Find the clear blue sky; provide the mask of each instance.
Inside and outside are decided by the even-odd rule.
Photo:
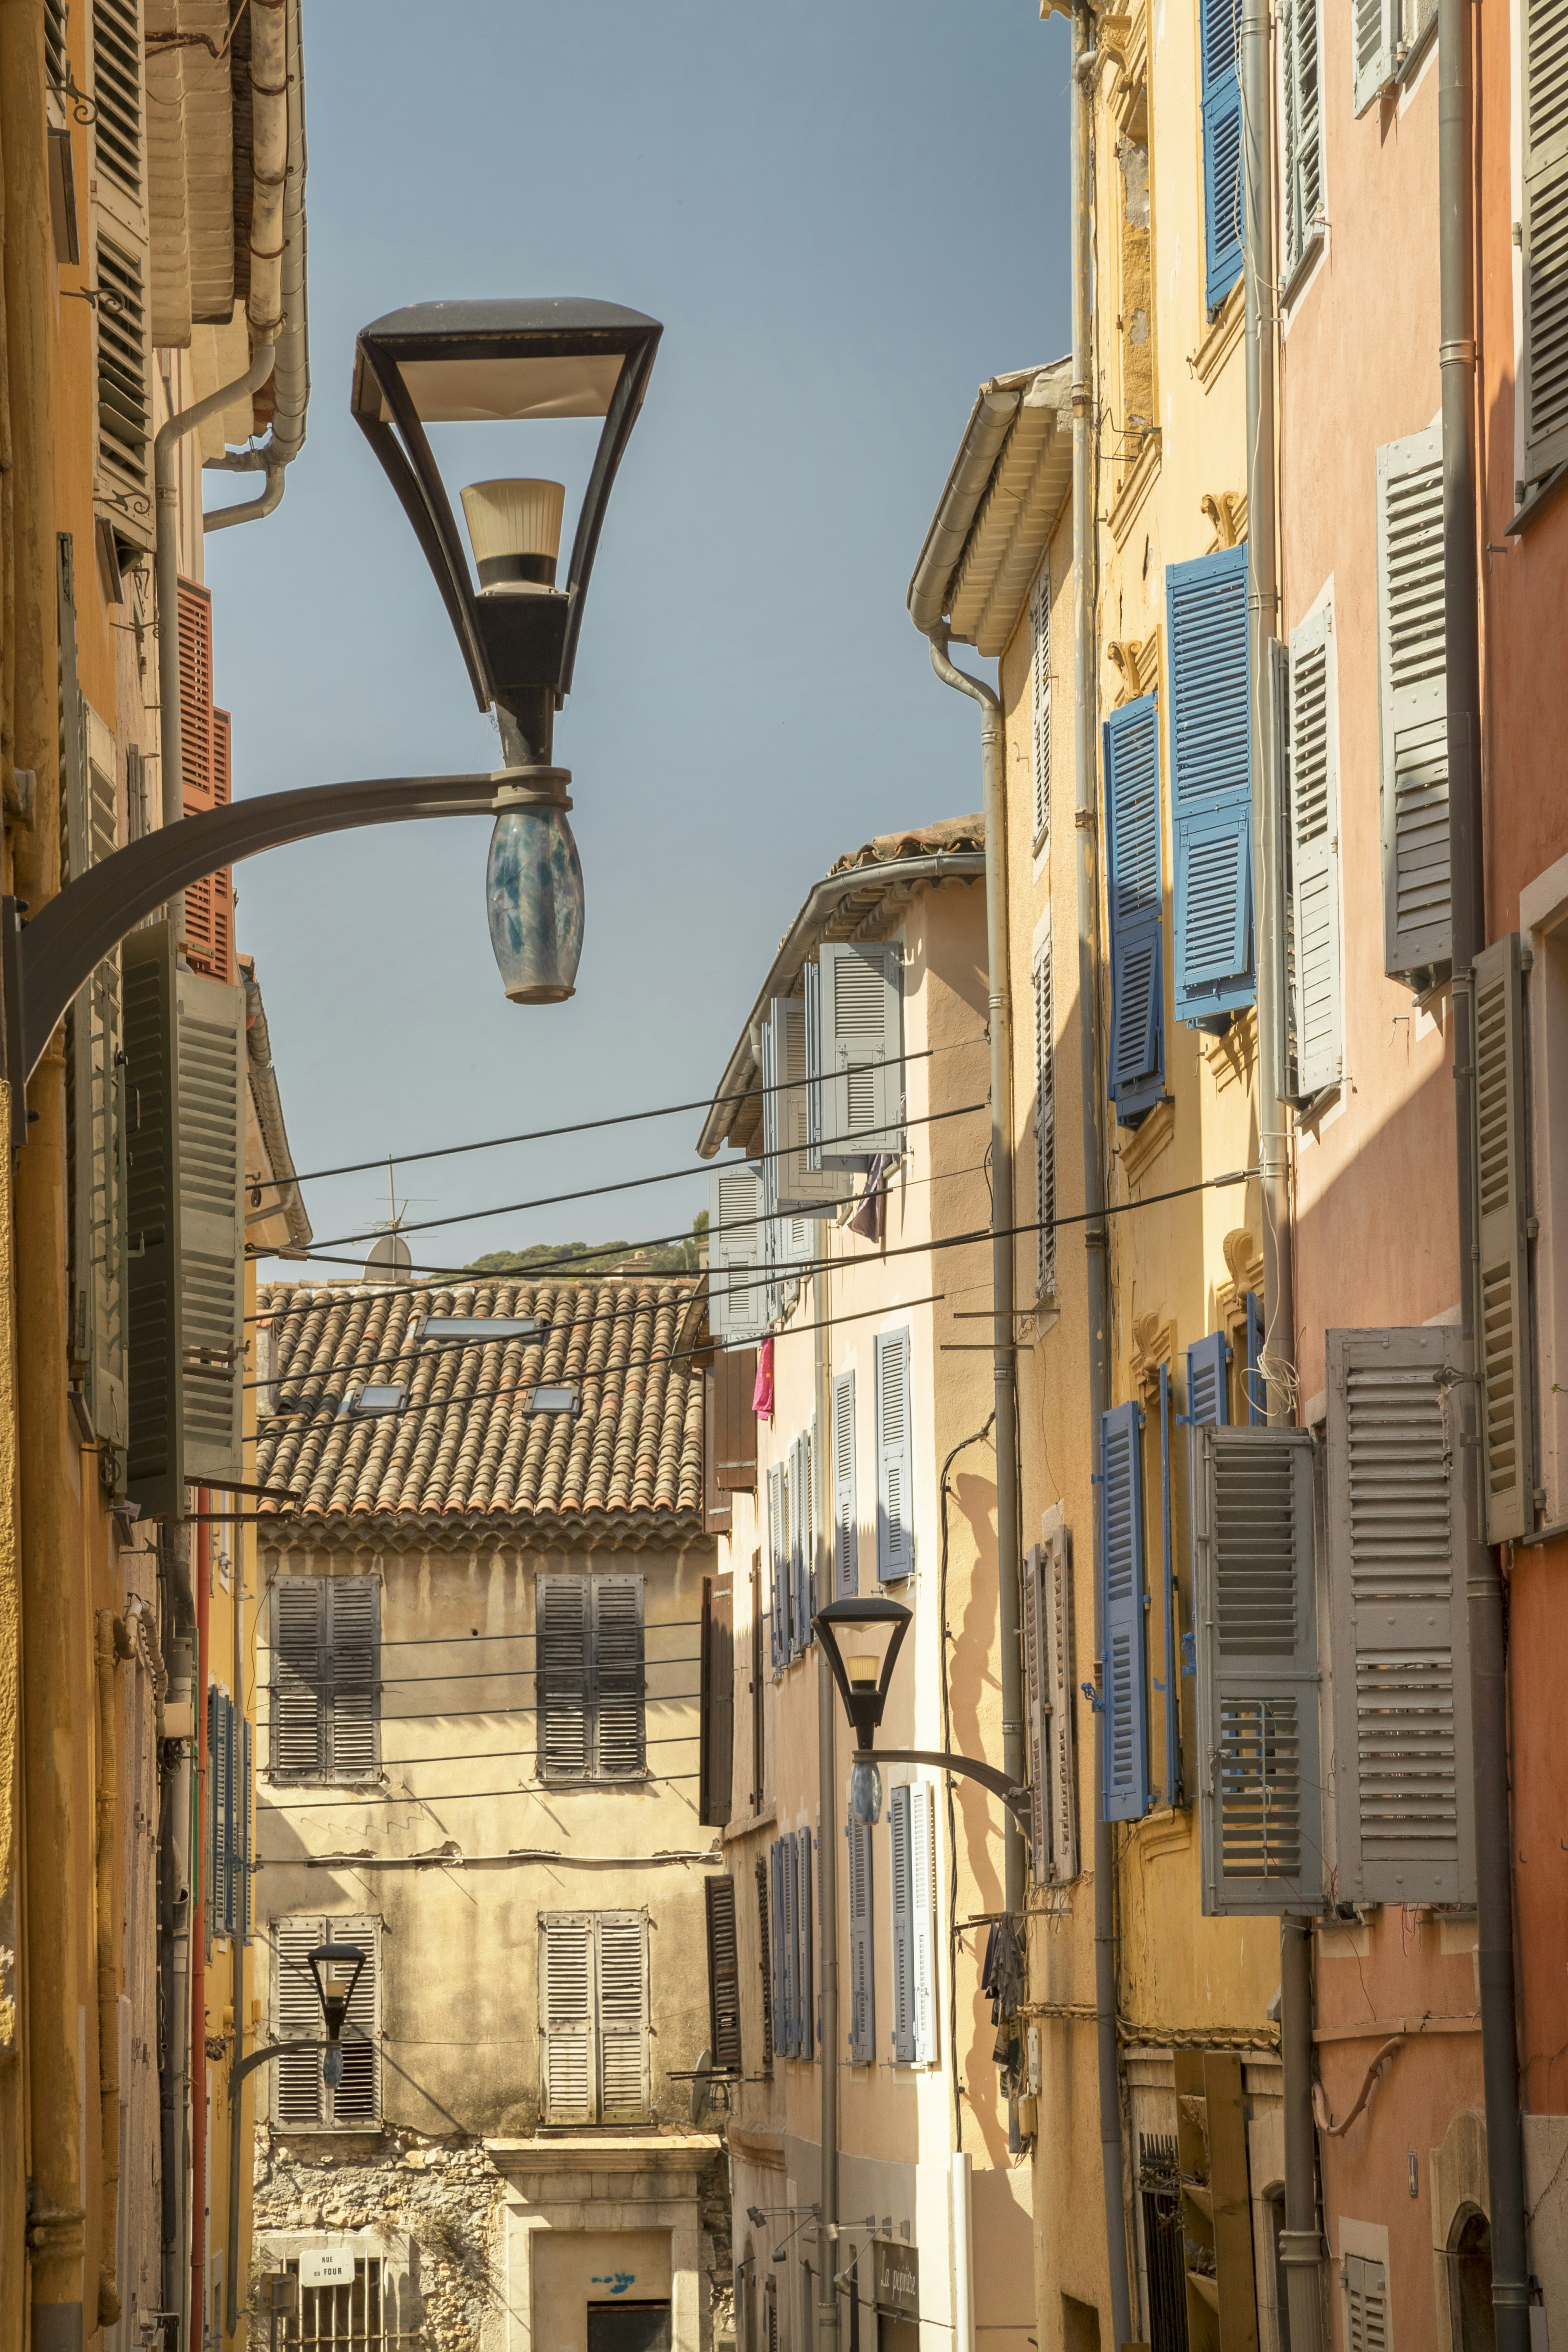
[[[1068,350],[1067,26],[1025,0],[305,0],[311,384],[308,439],[276,518],[211,540],[217,698],[233,709],[237,792],[494,764],[499,757],[421,554],[346,408],[355,331],[390,309],[435,297],[576,293],[631,304],[666,325],[648,398],[611,501],[556,759],[571,769],[588,916],[577,996],[563,1008],[512,1008],[501,996],[483,920],[484,821],[372,830],[271,854],[238,872],[240,942],[258,961],[293,1150],[301,1170],[700,1096],[714,1087],[779,936],[832,859],[876,833],[971,811],[979,802],[973,707],[939,687],[903,605],[908,578],[980,380]],[[694,1162],[692,1115],[616,1133],[426,1164],[399,1183],[412,1223]],[[495,1246],[665,1234],[706,1203],[703,1179],[496,1218],[427,1236],[415,1254],[454,1265]],[[552,473],[581,480],[581,426],[451,430],[439,449],[451,488],[485,472]],[[309,1200],[319,1240],[358,1232],[386,1212],[384,1175],[312,1185]]]

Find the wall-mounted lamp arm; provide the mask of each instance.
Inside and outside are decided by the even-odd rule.
[[[859,1749],[852,1760],[857,1764],[914,1763],[940,1769],[974,1780],[997,1797],[1026,1825],[1029,1812],[1029,1791],[1015,1783],[999,1769],[947,1752],[880,1749]]]

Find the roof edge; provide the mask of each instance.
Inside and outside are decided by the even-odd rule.
[[[1026,397],[1040,379],[1053,376],[1071,364],[1069,358],[994,377],[980,386],[958,450],[927,532],[907,593],[907,604],[915,627],[927,635],[940,629],[947,606],[950,588],[964,557],[971,530]]]

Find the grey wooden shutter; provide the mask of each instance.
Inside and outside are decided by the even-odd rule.
[[[324,1772],[327,1753],[326,1669],[324,1664],[326,1605],[324,1579],[280,1575],[272,1587],[272,1676],[269,1695],[268,1765],[273,1780],[313,1779]]]
[[[270,1930],[273,1950],[271,2029],[279,2041],[320,2041],[323,2032],[321,2009],[308,1955],[323,1938],[323,1921],[320,1915],[274,1918]],[[317,2050],[289,2053],[273,2061],[272,2119],[280,2130],[317,2126],[323,2116],[322,2053]]]
[[[935,1790],[928,1784],[911,1784],[909,1790],[911,1950],[913,1990],[914,2056],[919,2063],[934,2063],[939,2054],[939,1975],[937,1957],[935,1822]]]
[[[771,2074],[774,2051],[775,1969],[773,1921],[775,1906],[770,1902],[770,1880],[773,1866],[772,1847],[766,1856],[757,1854],[754,1869],[758,1922],[758,1943],[763,2021],[763,2064],[764,2073]]]
[[[797,2054],[809,2061],[814,2057],[816,2046],[816,2007],[814,1850],[816,1842],[809,1825],[797,1832],[795,1843],[796,1889],[794,1913],[795,1930],[795,1992]]]
[[[1452,1451],[1457,1436],[1445,1387],[1456,1362],[1458,1335],[1452,1326],[1328,1332],[1327,1458],[1333,1702],[1337,1898],[1347,1902],[1473,1902],[1475,1875],[1464,1533],[1452,1480]]]
[[[1033,782],[1033,848],[1037,856],[1049,846],[1051,773],[1051,705],[1050,567],[1047,556],[1031,601],[1031,673]]]
[[[731,1876],[713,1874],[707,1878],[704,1887],[710,1993],[710,2054],[714,2070],[739,2075],[742,2063],[735,1882]]]
[[[535,1583],[535,1630],[539,1768],[544,1780],[583,1779],[590,1769],[592,1748],[590,1726],[589,1646],[591,1634],[588,1580],[581,1574],[539,1574]]]
[[[1347,2352],[1387,2352],[1389,2340],[1385,2267],[1381,2261],[1351,2254],[1344,2259],[1343,2273],[1346,2289]]]
[[[600,2078],[599,2120],[605,2123],[641,2123],[648,2110],[648,1955],[646,1915],[640,1911],[605,1911],[597,1915]]]
[[[1063,1524],[1049,1528],[1045,1547],[1042,1601],[1047,1664],[1049,1799],[1049,1874],[1056,1882],[1066,1882],[1078,1876],[1078,1800],[1075,1733],[1077,1690],[1074,1646],[1072,1566],[1069,1531]]]
[[[850,2012],[848,2042],[852,2063],[869,2064],[875,2062],[873,1850],[872,1825],[851,1821],[847,1826],[848,1851],[848,1980]]]
[[[794,1832],[787,1832],[779,1843],[779,1899],[777,1922],[782,1948],[782,1994],[779,2031],[780,2046],[787,2054],[799,2056],[801,2041],[798,1961],[798,1898],[797,1841]]]
[[[326,1654],[324,1678],[327,1695],[326,1769],[330,1778],[362,1781],[374,1777],[379,1769],[379,1580],[373,1578],[332,1578],[325,1580]]]
[[[144,58],[140,0],[94,0],[90,10],[94,254],[92,282],[103,296],[92,308],[96,394],[93,506],[127,546],[149,550],[153,542],[152,355],[153,291],[150,280]],[[186,308],[179,332],[165,339],[189,341],[190,312]]]
[[[856,1463],[856,1381],[853,1368],[833,1378],[833,1440],[835,1598],[857,1597],[858,1593],[858,1531]]]
[[[902,1783],[889,1791],[891,1947],[893,1997],[892,2048],[895,2063],[913,2063],[917,2053],[913,1943],[914,1926],[911,1878],[912,1864],[910,1788]]]
[[[895,946],[825,942],[818,950],[825,1073],[822,1164],[830,1169],[841,1155],[898,1154],[902,1149],[903,1069],[900,969]]]
[[[639,1778],[645,1769],[644,1580],[639,1574],[601,1574],[591,1578],[593,1774],[603,1780]]]
[[[1025,1670],[1026,1724],[1030,1804],[1029,1832],[1031,1873],[1036,1884],[1045,1883],[1049,1874],[1050,1775],[1049,1752],[1050,1715],[1049,1679],[1042,1577],[1044,1555],[1041,1546],[1032,1546],[1026,1551],[1022,1586],[1022,1643]]]
[[[244,1177],[247,1064],[245,989],[181,971],[176,983],[177,1087],[179,1156],[184,1476],[221,1487],[243,1477],[244,1280]]]
[[[1394,74],[1400,32],[1399,0],[1352,0],[1352,93],[1354,111],[1358,116],[1373,104]]]
[[[1492,1544],[1514,1539],[1533,1530],[1535,1471],[1529,1260],[1523,986],[1520,939],[1513,933],[1483,950],[1474,960],[1476,1178],[1479,1231],[1479,1327],[1480,1412],[1486,1539]]]
[[[378,2124],[381,2115],[381,1946],[378,1922],[361,1915],[328,1921],[331,1939],[358,1947],[366,1957],[355,1984],[342,2033],[342,2077],[336,2089],[325,2091],[331,2122],[339,2128],[358,2128]]]
[[[763,1947],[766,1979],[771,1993],[770,2021],[770,2051],[788,2055],[790,2044],[785,1948],[785,1901],[784,1888],[784,1839],[773,1840],[769,1845]],[[763,1901],[763,1888],[759,1885],[759,1901]]]
[[[852,1192],[852,1179],[846,1171],[810,1167],[806,1009],[803,998],[774,999],[764,1032],[763,1124],[765,1181],[771,1206],[807,1218],[829,1218]]]
[[[231,1800],[227,1739],[225,1712],[227,1703],[224,1693],[216,1685],[209,1685],[206,1730],[207,1826],[206,1915],[209,1936],[228,1934],[227,1902],[229,1878],[228,1839]]]
[[[591,1913],[544,1913],[540,1916],[540,2011],[542,2040],[542,2101],[547,2123],[584,2124],[595,2121],[597,2057],[595,2026],[595,1923]]]
[[[1560,0],[1524,0],[1521,15],[1523,214],[1521,226],[1524,309],[1524,337],[1520,386],[1523,416],[1525,485],[1539,483],[1568,457],[1568,43]]]
[[[1424,985],[1426,976],[1451,958],[1441,433],[1436,424],[1423,432],[1378,448],[1376,461],[1382,836],[1384,893],[1384,963],[1387,973]]]
[[[1057,1208],[1055,1100],[1055,1064],[1052,941],[1047,919],[1047,932],[1036,955],[1033,975],[1035,1028],[1036,1092],[1034,1121],[1036,1155],[1037,1270],[1038,1292],[1053,1292],[1056,1286],[1056,1221]]]
[[[1331,599],[1293,632],[1289,641],[1289,800],[1293,1020],[1296,1063],[1296,1094],[1307,1099],[1342,1077],[1342,1037],[1336,668]]]
[[[912,1518],[912,1451],[910,1420],[910,1333],[906,1328],[877,1335],[875,1342],[876,1404],[879,1490],[878,1524],[878,1575],[881,1581],[899,1580],[911,1573],[915,1562]]]
[[[1300,261],[1321,215],[1322,166],[1318,0],[1290,0],[1283,17],[1284,49],[1286,266],[1287,272]]]
[[[127,1152],[129,1453],[126,1490],[146,1517],[176,1516],[186,1508],[183,1465],[184,1294],[181,1278],[180,1127],[175,1116],[176,1079],[174,1062],[175,944],[171,926],[160,922],[134,930],[122,941]]]
[[[1205,1915],[1227,1916],[1316,1908],[1323,1894],[1313,1522],[1312,1437],[1304,1430],[1208,1425],[1196,1432],[1195,1607],[1198,1633],[1198,1790]]]
[[[1103,1817],[1108,1821],[1141,1819],[1148,1809],[1148,1777],[1144,1607],[1145,1574],[1140,1407],[1131,1401],[1101,1415],[1100,1463],[1102,1525],[1101,1552],[1102,1696],[1104,1713]]]
[[[787,1664],[790,1656],[788,1632],[788,1555],[784,1472],[783,1465],[769,1465],[766,1473],[767,1526],[770,1578],[770,1639],[771,1661],[775,1673]]]
[[[765,1213],[760,1172],[754,1166],[733,1167],[710,1171],[710,1244],[709,1321],[713,1339],[725,1348],[752,1346],[766,1328],[768,1318],[763,1275]]]
[[[816,1640],[815,1619],[818,1604],[817,1542],[816,1516],[816,1497],[814,1456],[815,1453],[815,1423],[803,1433],[798,1444],[801,1481],[800,1522],[802,1533],[803,1579],[803,1611],[799,1643],[803,1650]]]
[[[702,1579],[700,1690],[700,1821],[703,1826],[725,1826],[731,1817],[733,1767],[734,1671],[732,1628],[732,1594],[727,1584],[716,1591],[711,1579]],[[642,1704],[639,1693],[638,1721],[642,1722]],[[638,1679],[642,1680],[639,1643]]]
[[[240,1911],[239,1931],[242,1942],[247,1946],[252,1940],[254,1853],[253,1833],[254,1813],[254,1755],[252,1725],[247,1720],[242,1724],[242,1755],[239,1807],[240,1865],[239,1871]]]

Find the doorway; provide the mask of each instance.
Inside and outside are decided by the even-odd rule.
[[[669,2303],[622,2303],[588,2305],[587,2311],[587,2352],[670,2352],[672,2337]]]
[[[880,2313],[878,2316],[877,2352],[920,2352],[920,2324],[914,2319]]]
[[[1485,2215],[1472,2210],[1454,2242],[1450,2255],[1451,2302],[1458,2319],[1457,2341],[1461,2352],[1495,2352],[1496,2338],[1492,2295],[1492,2268],[1489,2224]]]

